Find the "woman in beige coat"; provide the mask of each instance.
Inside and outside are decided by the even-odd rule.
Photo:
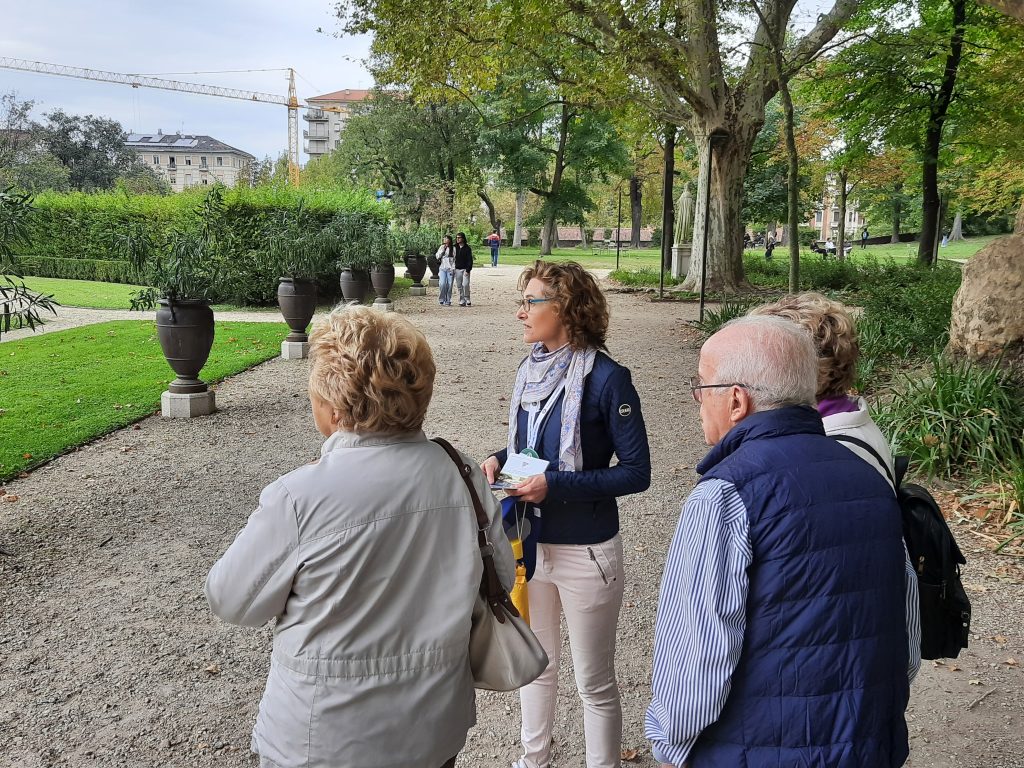
[[[361,307],[334,311],[310,336],[310,394],[314,421],[326,438],[319,462],[289,472],[263,490],[257,510],[209,574],[205,590],[214,614],[231,623],[256,627],[276,617],[271,667],[253,733],[252,746],[265,768],[433,768],[452,765],[475,721],[475,701],[468,654],[471,615],[482,572],[474,512],[464,481],[445,450],[427,440],[421,428],[433,388],[435,366],[425,337],[406,319]],[[511,586],[514,565],[498,507],[479,469],[472,477],[492,524],[489,534],[501,580]]]

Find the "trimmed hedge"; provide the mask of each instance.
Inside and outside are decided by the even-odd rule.
[[[38,256],[20,257],[19,262],[24,274],[40,277],[132,284],[131,269],[127,262],[99,259],[54,258]]]
[[[130,283],[137,281],[118,242],[120,236],[142,225],[155,242],[163,241],[171,231],[190,229],[202,224],[197,212],[210,188],[198,188],[167,196],[143,195],[130,196],[120,192],[92,193],[43,193],[35,198],[35,210],[30,222],[29,243],[17,253],[26,275]],[[278,271],[267,258],[270,237],[282,228],[297,225],[301,209],[302,229],[320,230],[341,213],[365,218],[367,223],[389,221],[389,206],[378,202],[367,190],[332,191],[281,186],[223,189],[222,252],[217,255],[229,272],[218,300],[242,304],[272,303],[276,295]],[[337,271],[332,267],[317,279],[324,289],[337,291]]]

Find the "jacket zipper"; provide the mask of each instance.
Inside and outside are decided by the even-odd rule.
[[[602,580],[606,586],[608,582],[606,575],[597,559],[593,550],[591,547],[587,547],[590,559],[594,562],[598,569],[602,579]]]

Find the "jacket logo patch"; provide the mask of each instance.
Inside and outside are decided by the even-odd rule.
[[[630,404],[621,404],[618,409],[619,415],[624,418],[630,416],[632,411]]]

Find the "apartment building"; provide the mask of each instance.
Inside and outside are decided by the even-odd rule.
[[[370,90],[345,89],[306,99],[310,108],[304,111],[303,118],[307,124],[303,132],[304,150],[313,161],[336,148],[340,142],[340,134],[354,106],[367,100],[370,96]]]
[[[156,134],[130,133],[125,144],[138,153],[143,162],[169,183],[173,191],[179,191],[195,186],[203,186],[221,183],[230,187],[234,185],[249,163],[256,159],[252,155],[206,135],[163,134],[159,129]]]

